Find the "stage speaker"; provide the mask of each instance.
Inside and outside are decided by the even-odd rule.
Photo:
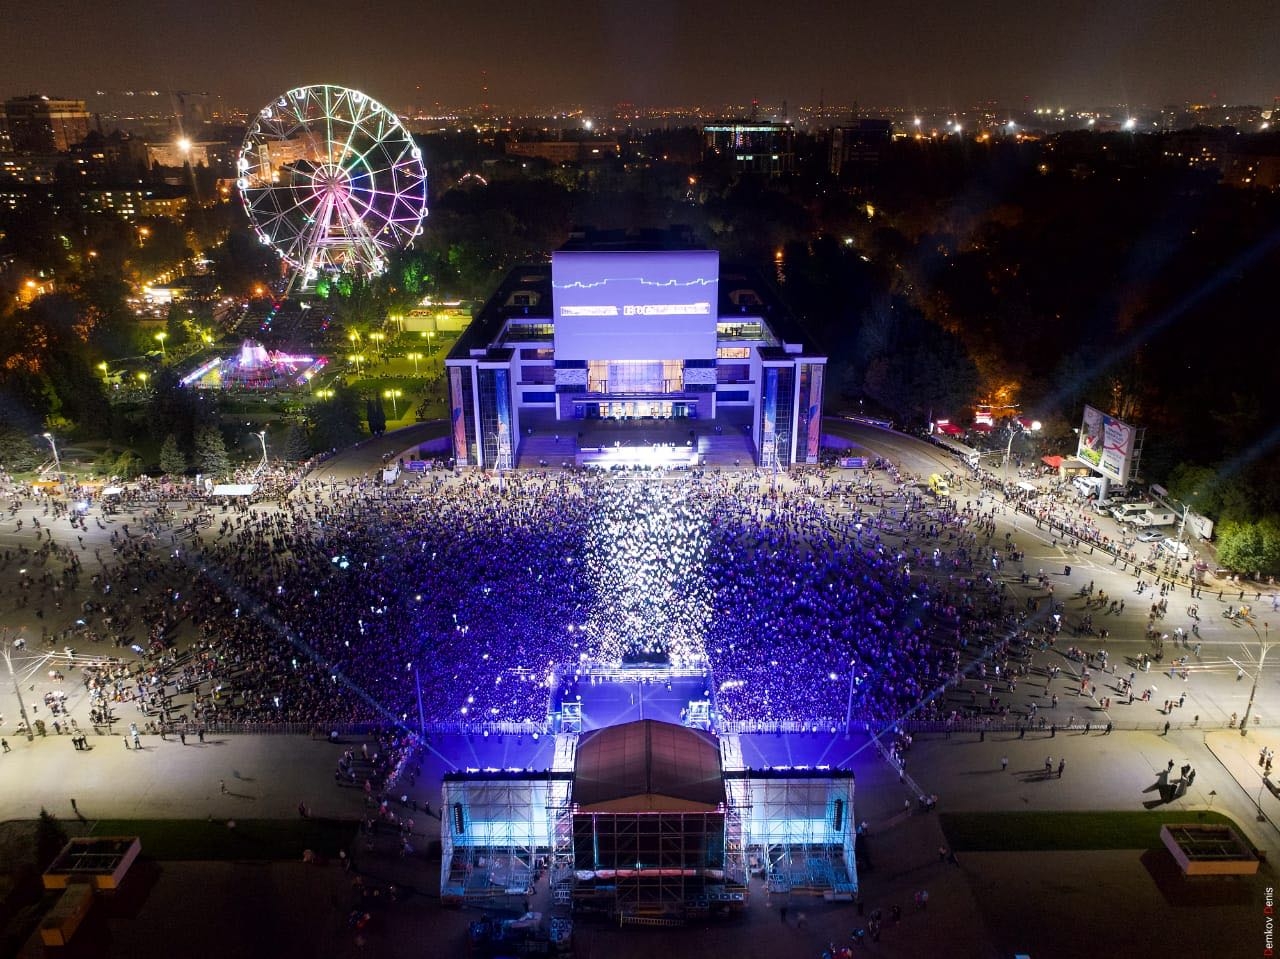
[[[464,833],[465,826],[462,803],[455,803],[453,808],[455,832],[458,834]]]
[[[836,799],[835,804],[833,823],[833,831],[838,833],[842,830],[844,810],[844,801],[841,799]]]

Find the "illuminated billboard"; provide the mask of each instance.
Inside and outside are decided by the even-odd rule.
[[[1103,475],[1120,484],[1128,483],[1136,432],[1134,428],[1090,406],[1085,406],[1077,454],[1079,459],[1088,463]]]
[[[684,250],[656,252],[605,252],[565,251],[552,254],[555,353],[556,361],[713,359],[716,355],[716,333],[719,256],[717,251]]]

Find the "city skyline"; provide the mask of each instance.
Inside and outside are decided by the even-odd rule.
[[[0,91],[90,98],[99,90],[209,91],[236,108],[253,109],[285,89],[316,82],[339,83],[368,91],[400,111],[488,103],[496,110],[519,111],[555,103],[601,105],[625,102],[644,108],[751,102],[890,104],[960,110],[991,100],[1010,108],[1048,102],[1150,106],[1184,102],[1270,104],[1280,93],[1280,77],[1269,54],[1280,41],[1280,14],[1272,4],[1247,0],[1215,5],[1211,17],[1190,0],[1105,4],[1089,0],[1061,3],[995,1],[980,11],[930,1],[903,6],[873,1],[851,11],[836,3],[812,3],[793,13],[758,0],[736,4],[707,0],[691,8],[665,0],[640,7],[609,2],[585,13],[569,3],[434,10],[395,0],[374,0],[356,12],[331,0],[317,0],[303,17],[271,21],[252,3],[230,0],[213,15],[178,17],[161,0],[125,0],[101,9],[83,9],[77,4],[21,4],[8,11],[6,57],[0,68]]]

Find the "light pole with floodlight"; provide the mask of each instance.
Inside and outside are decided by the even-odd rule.
[[[268,454],[266,440],[266,429],[252,433],[260,440],[262,451],[262,460],[257,472],[260,472],[266,468],[268,463]]]
[[[1241,736],[1247,736],[1248,722],[1256,694],[1266,655],[1269,650],[1269,624],[1264,622],[1264,634],[1259,637],[1256,625],[1250,623],[1261,645],[1261,649],[1257,669],[1254,676],[1251,692],[1240,727]]]
[[[59,454],[56,445],[55,437],[50,432],[46,432],[41,435],[49,442],[53,456],[60,489],[65,491],[65,483],[61,467]]]
[[[1011,454],[1012,442],[1017,435],[1041,431],[1042,425],[1037,419],[1028,426],[1024,425],[1019,419],[1015,418],[1009,422],[1009,437],[1003,461],[1003,471],[1007,480],[1008,474],[1008,467]]]
[[[392,399],[393,407],[393,418],[398,420],[398,400],[403,394],[401,390],[397,389],[386,389],[383,394],[384,398]]]

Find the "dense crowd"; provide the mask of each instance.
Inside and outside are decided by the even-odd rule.
[[[846,718],[890,720],[938,708],[924,704],[974,657],[1000,645],[1029,612],[1004,601],[999,570],[1012,547],[996,541],[989,512],[926,496],[886,465],[854,485],[817,472],[782,484],[745,472],[677,476],[600,473],[512,473],[501,485],[484,475],[431,477],[392,487],[373,480],[337,485],[315,478],[269,507],[206,507],[195,517],[168,523],[162,508],[112,528],[113,555],[93,578],[84,631],[141,654],[133,667],[107,666],[89,680],[102,708],[129,701],[156,720],[199,722],[402,722],[511,722],[544,720],[553,697],[588,663],[612,665],[635,657],[710,668],[720,720],[834,724]]]

